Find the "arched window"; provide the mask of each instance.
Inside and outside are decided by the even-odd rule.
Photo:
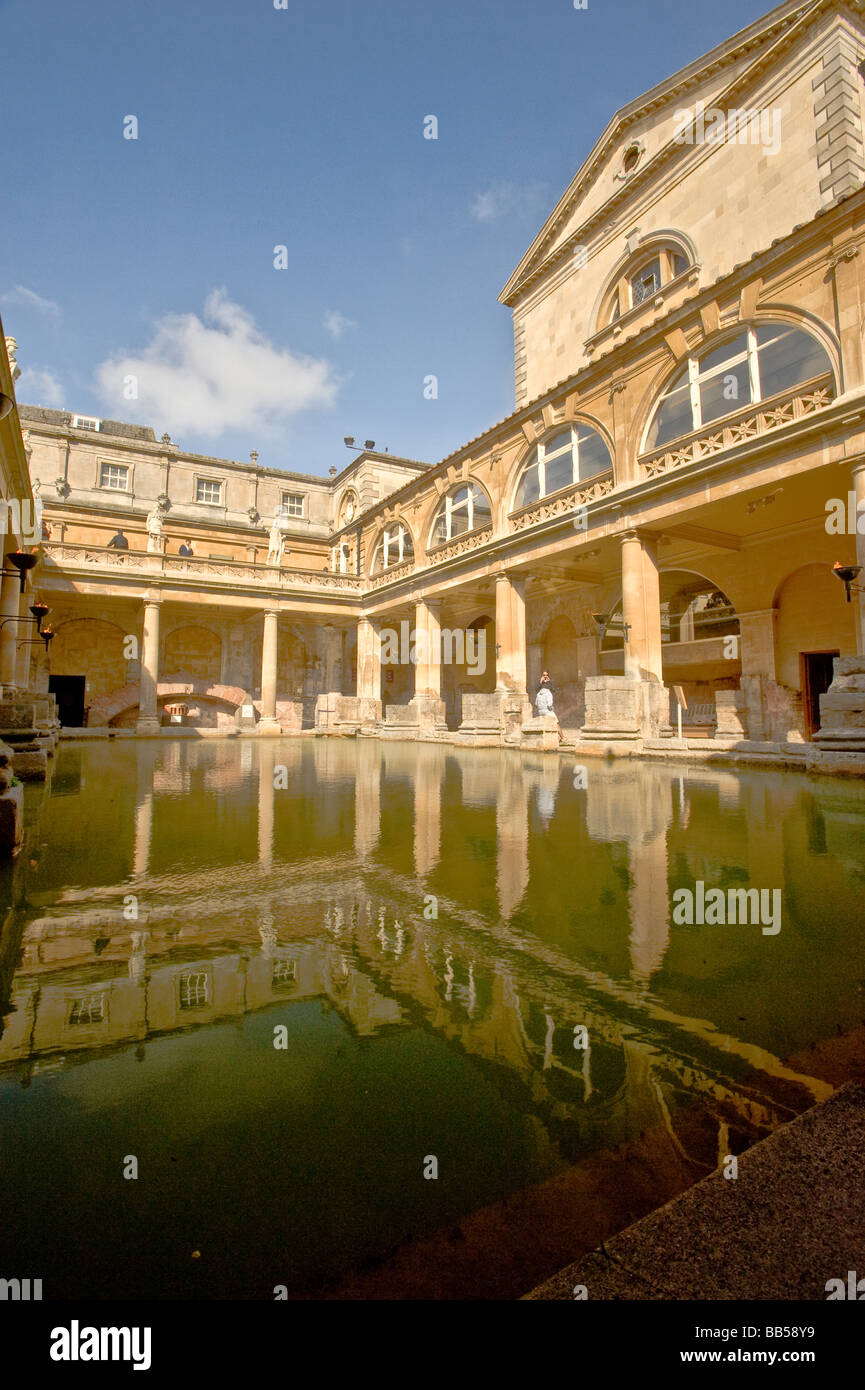
[[[782,322],[762,322],[742,330],[732,339],[689,357],[672,379],[658,404],[647,434],[644,451],[660,448],[672,440],[735,412],[743,406],[759,402],[779,393],[832,372],[831,362],[824,348],[811,334]]]
[[[374,553],[372,569],[373,574],[381,573],[394,566],[414,559],[413,541],[410,532],[402,523],[395,523],[384,529],[377,543]]]
[[[344,495],[340,505],[338,526],[341,527],[348,525],[356,516],[358,509],[358,503],[357,494],[350,488]]]
[[[442,499],[433,522],[431,545],[436,546],[443,544],[460,535],[491,525],[492,519],[490,504],[484,492],[474,482],[457,488]]]
[[[657,242],[653,245],[642,248],[630,258],[617,275],[615,284],[603,300],[599,327],[607,326],[629,311],[650,300],[663,288],[685,273],[691,262],[683,246],[673,242]]]
[[[525,464],[518,483],[514,506],[518,509],[561,489],[595,476],[612,470],[612,459],[606,443],[596,430],[582,423],[576,423],[537,445]]]

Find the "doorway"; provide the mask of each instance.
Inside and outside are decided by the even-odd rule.
[[[841,653],[837,651],[800,653],[804,720],[806,739],[810,742],[821,725],[819,697],[828,690],[833,678],[833,661]]]
[[[57,703],[57,713],[61,726],[79,728],[84,726],[85,694],[85,676],[53,676],[49,677],[49,693],[55,695]]]

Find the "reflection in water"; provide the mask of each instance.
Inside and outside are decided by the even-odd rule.
[[[108,1254],[129,1213],[104,1176],[118,1152],[147,1154],[151,1180],[137,1193],[141,1259],[125,1277],[126,1297],[168,1285],[176,1296],[197,1296],[173,1242],[197,1247],[211,1231],[215,1255],[196,1286],[203,1296],[255,1296],[265,1250],[292,1289],[310,1288],[416,1233],[428,1231],[650,1130],[698,1175],[828,1091],[783,1059],[859,1020],[863,923],[850,912],[862,891],[865,797],[856,787],[812,783],[792,775],[689,772],[631,762],[591,768],[583,791],[559,758],[359,740],[180,742],[64,748],[36,832],[46,851],[7,870],[0,947],[0,1101],[12,1108],[20,1143],[3,1157],[0,1254],[25,1248],[28,1267],[52,1270],[64,1289],[100,1293],[120,1277]],[[784,916],[776,939],[747,927],[671,927],[671,893],[700,879],[721,886],[782,887]],[[682,1126],[696,1107],[712,1130],[711,1146],[698,1154]],[[423,1154],[437,1153],[448,1182],[417,1185]],[[57,1160],[47,1166],[36,1161],[49,1131]],[[65,1239],[82,1255],[76,1272],[63,1257]],[[274,1048],[275,1026],[287,1029],[287,1048]],[[92,1246],[81,1251],[80,1229],[93,1229]]]

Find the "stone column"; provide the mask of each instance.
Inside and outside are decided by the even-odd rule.
[[[29,644],[35,636],[35,622],[20,622],[9,626],[16,633],[15,648],[15,684],[22,690],[29,689],[32,654],[35,649]],[[21,618],[33,618],[28,609],[34,595],[29,591],[19,597],[18,613]]]
[[[277,673],[278,651],[278,614],[276,610],[267,610],[264,615],[261,675],[261,702],[258,732],[262,735],[278,735],[282,732],[276,716]]]
[[[415,612],[415,650],[416,654],[414,694],[409,704],[410,722],[417,721],[418,738],[432,740],[447,733],[445,705],[441,697],[441,644],[440,603],[435,600],[417,600]]]
[[[658,569],[653,545],[644,541],[636,531],[629,531],[622,536],[622,570],[623,622],[630,627],[625,633],[624,667],[625,676],[633,680],[662,680],[661,625]]]
[[[526,627],[524,581],[512,579],[504,572],[496,574],[496,690],[525,693],[527,677],[526,658]]]
[[[145,600],[144,607],[142,643],[141,647],[139,717],[136,726],[136,733],[140,735],[158,735],[160,727],[157,694],[160,637],[159,632],[161,600]]]
[[[855,491],[857,526],[855,539],[856,549],[856,563],[863,568],[856,582],[860,586],[858,595],[854,595],[857,611],[857,655],[865,655],[865,464],[860,464],[853,469],[853,482]]]
[[[16,669],[16,635],[24,625],[14,622],[9,622],[0,629],[0,684],[12,685],[15,681]],[[4,575],[0,587],[0,621],[18,616],[20,589],[20,583],[17,575]]]
[[[379,701],[381,697],[381,653],[380,632],[378,623],[368,618],[360,618],[358,622],[357,645],[357,681],[358,697]]]

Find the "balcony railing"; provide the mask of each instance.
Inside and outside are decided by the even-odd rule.
[[[214,581],[224,584],[252,583],[270,590],[313,589],[324,591],[360,592],[363,586],[362,576],[286,567],[277,567],[224,558],[185,557],[130,550],[120,550],[83,544],[44,542],[43,546],[47,573],[52,565],[78,571],[107,573],[119,571],[148,578],[159,576],[169,578]]]

